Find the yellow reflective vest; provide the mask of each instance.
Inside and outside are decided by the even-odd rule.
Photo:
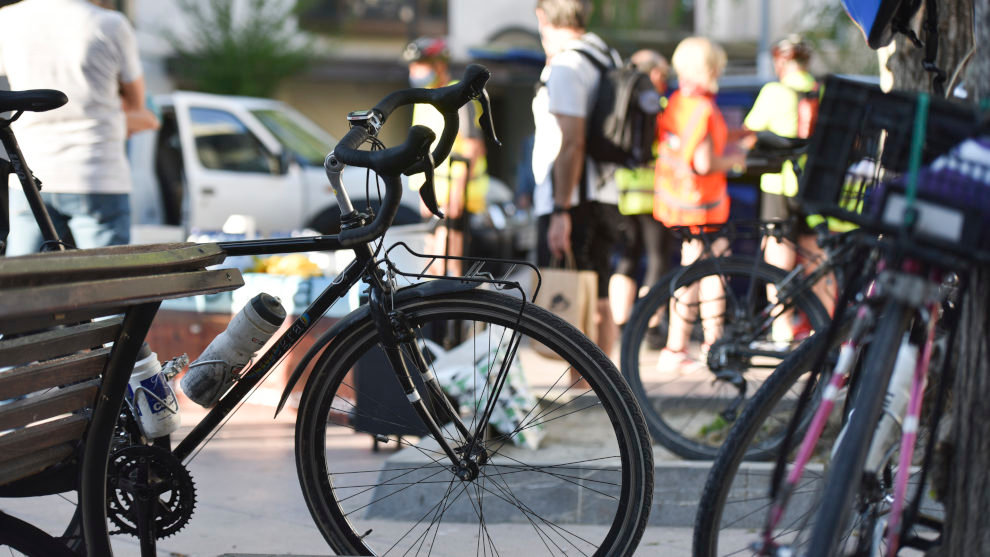
[[[450,156],[435,168],[434,178],[437,201],[441,207],[445,206],[449,198],[450,180],[464,176],[467,164],[457,163],[451,164],[451,159],[464,154],[464,142],[459,133],[453,144]],[[466,212],[477,213],[483,212],[489,184],[486,159],[483,155],[478,157],[467,183],[467,191],[464,197]],[[430,148],[435,150],[443,130],[444,122],[442,114],[430,104],[415,104],[411,123],[428,127],[435,132],[436,138]],[[417,192],[426,179],[422,173],[410,177],[409,182],[410,188]],[[481,110],[476,107],[475,114],[480,115]],[[478,125],[476,121],[472,125]]]

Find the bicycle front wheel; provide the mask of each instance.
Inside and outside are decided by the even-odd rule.
[[[679,456],[690,459],[713,459],[745,404],[798,342],[774,341],[772,321],[780,315],[785,306],[796,308],[796,315],[807,317],[808,333],[824,330],[830,319],[827,311],[809,288],[802,290],[790,300],[783,300],[771,307],[767,302],[767,286],[782,283],[787,275],[785,271],[752,257],[730,256],[705,259],[667,275],[637,302],[623,332],[621,347],[621,370],[639,401],[654,439]],[[661,353],[667,342],[668,313],[676,310],[691,329],[691,350],[695,359],[674,369],[665,366]],[[691,288],[697,289],[697,299],[690,303],[683,303],[684,293]],[[701,349],[702,343],[710,343],[707,353]]]
[[[373,432],[378,435],[419,423],[418,417],[402,417],[393,399],[408,404],[387,363],[369,366],[380,351],[375,328],[366,310],[355,316],[318,361],[302,395],[296,434],[297,469],[306,502],[325,539],[337,553],[369,555],[424,553],[434,555],[562,554],[631,555],[644,530],[653,491],[652,453],[645,423],[625,382],[601,351],[579,332],[545,310],[499,293],[475,290],[396,299],[396,307],[415,331],[416,341],[469,430],[492,396],[495,372],[508,369],[508,378],[496,400],[491,426],[476,455],[477,476],[461,480],[435,440],[425,436],[418,441],[400,438],[400,449],[383,461],[355,456],[352,432]],[[434,331],[459,330],[461,343],[446,351],[430,340]],[[453,426],[443,426],[455,451],[465,452]],[[372,389],[361,376],[375,371],[388,368]],[[512,362],[504,366],[515,333],[522,338]]]
[[[826,352],[824,373],[816,379],[811,375],[817,363],[817,357],[826,339],[826,331],[815,334],[790,354],[751,399],[719,451],[710,471],[698,506],[694,529],[693,551],[696,557],[746,554],[757,538],[756,532],[764,525],[772,501],[770,496],[775,467],[774,463],[744,462],[747,457],[761,459],[777,452],[790,420],[800,419],[786,462],[790,463],[798,445],[820,401],[820,385],[828,382],[836,351],[851,327],[847,326],[842,329]],[[798,489],[794,493],[785,515],[781,518],[781,534],[789,543],[804,528],[809,510],[817,508],[820,503],[825,463],[833,440],[838,431],[840,420],[836,417],[827,429]],[[809,380],[816,380],[811,399],[799,417],[794,415],[801,391]]]

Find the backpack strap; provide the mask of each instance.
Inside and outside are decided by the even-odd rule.
[[[585,45],[603,54],[612,62],[607,66],[596,56],[586,49],[577,47],[572,48],[571,50],[578,52],[594,65],[599,72],[599,84],[608,71],[617,67],[614,62],[614,58],[611,52],[602,49],[588,41],[580,40],[580,43]],[[579,203],[584,203],[588,201],[588,189],[587,176],[585,171],[586,165],[582,167],[582,172],[579,187]],[[592,163],[598,168],[599,188],[604,184],[601,167],[592,159]],[[586,161],[589,157],[585,154]]]
[[[580,48],[573,48],[573,50],[581,54],[593,64],[598,69],[600,74],[603,75],[610,69],[614,68],[614,66],[607,66],[596,56],[587,50]],[[588,44],[594,48],[598,48]]]

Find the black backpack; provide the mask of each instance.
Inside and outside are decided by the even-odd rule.
[[[584,49],[574,49],[582,54],[599,69],[600,78],[595,100],[587,120],[586,154],[597,162],[612,163],[631,168],[641,167],[653,161],[653,147],[655,136],[657,115],[660,111],[660,96],[647,76],[630,65],[620,67],[606,66],[596,56]]]

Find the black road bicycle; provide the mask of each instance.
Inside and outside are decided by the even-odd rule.
[[[486,273],[483,261],[466,261],[467,276],[398,288],[399,272],[379,242],[396,213],[402,192],[400,174],[427,173],[427,183],[420,191],[424,202],[440,217],[432,184],[433,162],[445,159],[457,132],[457,109],[475,98],[483,104],[483,128],[495,140],[485,85],[490,72],[472,64],[458,84],[434,90],[408,89],[391,93],[370,110],[349,113],[351,128],[326,158],[325,168],[343,213],[340,235],[220,243],[227,256],[353,249],[356,258],[240,377],[205,417],[178,444],[142,439],[126,407],[122,408],[108,467],[108,516],[80,535],[76,520],[59,539],[79,551],[107,547],[107,534],[140,534],[143,555],[154,555],[156,539],[180,530],[191,517],[195,490],[185,465],[328,308],[362,280],[367,286],[367,302],[319,337],[288,381],[281,404],[305,370],[310,370],[298,411],[295,448],[298,477],[312,517],[331,548],[339,554],[503,554],[522,543],[534,554],[632,555],[645,528],[653,492],[653,463],[648,431],[634,397],[618,371],[595,345],[564,321],[529,302],[518,283]],[[376,426],[409,420],[390,400],[397,398],[414,409],[411,420],[425,433],[418,443],[400,438],[404,458],[381,469],[363,469],[338,454],[332,439],[344,432],[377,431]],[[437,148],[430,154],[434,132],[414,126],[403,144],[386,150],[375,135],[395,108],[413,103],[430,103],[444,115],[445,125]],[[339,180],[345,164],[374,170],[385,186],[379,213],[355,210]],[[456,398],[441,385],[439,359],[430,342],[437,330],[457,330],[463,359]],[[381,400],[360,398],[360,375],[369,370],[354,364],[373,353],[390,373],[377,385]],[[153,492],[154,513],[138,513],[137,496]],[[29,555],[46,554],[44,545],[15,548]],[[557,358],[540,357],[531,347],[540,343]],[[141,466],[148,474],[124,474]],[[0,531],[0,544],[14,544]],[[372,151],[357,150],[370,141]]]

